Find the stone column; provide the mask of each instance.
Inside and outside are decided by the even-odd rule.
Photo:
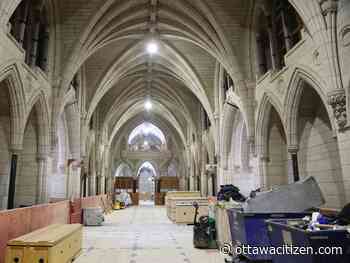
[[[212,188],[213,183],[212,179],[213,179],[211,175],[209,175],[207,179],[208,187],[208,194],[209,196],[213,196],[214,192],[213,194],[213,186]]]
[[[69,159],[67,162],[67,171],[66,188],[66,199],[71,200],[73,192],[73,185],[72,187],[73,182],[72,177],[73,177],[71,169],[72,165],[72,164],[74,161],[73,159]]]
[[[190,185],[190,189],[188,190],[192,191],[195,191],[195,180],[193,175],[190,175],[190,179],[189,183]]]
[[[89,187],[89,191],[88,196],[95,196],[96,194],[96,176],[94,173],[89,176],[88,177]]]
[[[270,160],[268,156],[262,156],[260,157],[259,170],[260,188],[264,189],[268,187],[268,182],[267,178],[268,174],[268,164]]]
[[[212,180],[211,178],[212,183],[211,188],[212,186],[212,194],[213,196],[216,195],[217,191],[218,193],[218,177],[216,172],[214,173],[212,173],[211,176]]]
[[[16,186],[17,166],[18,159],[21,152],[21,150],[12,150],[11,162],[10,175],[9,185],[8,202],[7,208],[9,209],[13,209],[15,206],[15,198]]]
[[[90,195],[90,177],[87,173],[85,176],[85,185],[86,189],[84,198],[85,197],[89,197]]]
[[[106,195],[108,192],[109,194],[114,192],[112,190],[111,187],[111,181],[112,183],[111,178],[110,176],[106,176],[105,179],[105,183]]]
[[[81,170],[79,161],[71,159],[72,160],[68,160],[68,174],[66,192],[66,198],[70,200],[71,199],[78,198],[80,197],[81,187],[81,179],[80,170]]]
[[[47,154],[39,154],[37,158],[38,164],[38,171],[37,186],[37,190],[36,203],[39,204],[48,203],[48,189],[47,178],[48,174],[47,163],[47,158],[48,158]]]
[[[203,172],[205,173],[202,173],[201,180],[201,190],[202,196],[206,197],[207,195],[208,197],[208,179],[207,172]]]
[[[106,177],[104,176],[100,176],[99,181],[99,194],[106,194],[105,189]]]
[[[187,184],[187,180],[186,176],[183,175],[179,177],[179,190],[182,191],[186,191],[187,189],[186,190]]]
[[[108,177],[107,175],[107,190],[110,194],[111,192],[113,196],[114,194],[114,186],[115,188],[114,181],[114,177],[109,175]]]
[[[332,85],[334,90],[343,90],[343,85],[340,64],[339,56],[339,52],[341,41],[344,38],[344,30],[341,34],[341,36],[338,36],[337,27],[337,21],[344,21],[341,13],[338,19],[338,6],[342,9],[343,4],[341,3],[344,1],[332,0],[320,0],[319,3],[326,23],[325,27],[327,35],[326,39],[327,43],[320,43],[320,45],[325,45],[326,51],[325,49],[323,53],[328,55],[324,58],[330,60],[328,61],[330,68],[331,72],[327,72],[331,81],[330,80],[330,85]],[[348,71],[347,67],[345,70]],[[348,84],[347,82],[344,83]]]
[[[101,181],[100,183],[101,175],[99,174],[97,174],[95,178],[95,195],[99,195],[101,194],[100,189]]]
[[[73,198],[79,198],[81,195],[81,187],[80,189],[81,183],[81,167],[77,165],[74,165],[72,168],[72,172],[74,180],[74,189],[75,189]]]
[[[290,152],[291,158],[291,163],[292,161],[291,167],[292,165],[293,182],[296,182],[300,180],[299,170],[298,159],[298,147],[296,146],[289,146],[288,149],[289,154]]]

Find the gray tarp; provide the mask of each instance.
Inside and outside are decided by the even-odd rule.
[[[308,177],[302,181],[292,184],[284,186],[279,187],[270,191],[260,193],[254,198],[248,199],[246,203],[243,204],[244,211],[250,213],[248,212],[257,213],[270,213],[297,212],[297,213],[305,211],[312,208],[316,208],[322,206],[325,202],[325,200],[318,184],[314,177]]]

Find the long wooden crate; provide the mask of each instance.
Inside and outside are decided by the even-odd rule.
[[[20,262],[21,263],[69,263],[77,257],[82,248],[82,225],[78,224],[65,225],[55,224],[38,230],[28,234],[9,241],[7,245],[6,258],[6,263]]]

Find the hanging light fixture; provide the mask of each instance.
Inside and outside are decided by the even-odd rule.
[[[151,103],[150,99],[147,99],[144,105],[145,109],[148,111],[152,110],[153,106],[152,101]]]
[[[147,53],[149,53],[151,55],[157,54],[159,50],[159,48],[158,44],[155,40],[151,40],[151,41],[147,43],[146,49]]]

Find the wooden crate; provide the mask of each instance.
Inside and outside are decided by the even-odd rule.
[[[165,204],[167,212],[167,216],[170,218],[171,209],[171,205],[173,201],[174,198],[181,198],[181,197],[185,198],[189,197],[194,198],[199,198],[201,197],[200,192],[179,191],[178,191],[170,191],[169,193],[168,191],[165,197]]]
[[[77,257],[82,248],[82,225],[78,224],[67,225],[55,224],[38,230],[28,234],[9,241],[7,246],[6,257],[6,263],[11,263],[15,262],[24,263],[69,263]]]
[[[176,207],[174,221],[175,223],[186,224],[194,223],[195,209],[192,204],[177,204]],[[199,205],[197,220],[202,216],[207,216],[208,214],[208,205]]]
[[[208,199],[204,197],[173,197],[169,199],[168,198],[167,214],[168,218],[173,221],[176,222],[176,215],[178,206],[181,205],[187,206],[192,208],[193,214],[194,216],[194,211],[193,202],[197,202],[199,206],[204,206],[208,207]],[[193,217],[192,220],[193,222]]]
[[[201,197],[201,196],[200,192],[196,191],[170,191],[166,193],[165,200],[165,205],[168,205],[168,200],[172,198],[181,197]]]

